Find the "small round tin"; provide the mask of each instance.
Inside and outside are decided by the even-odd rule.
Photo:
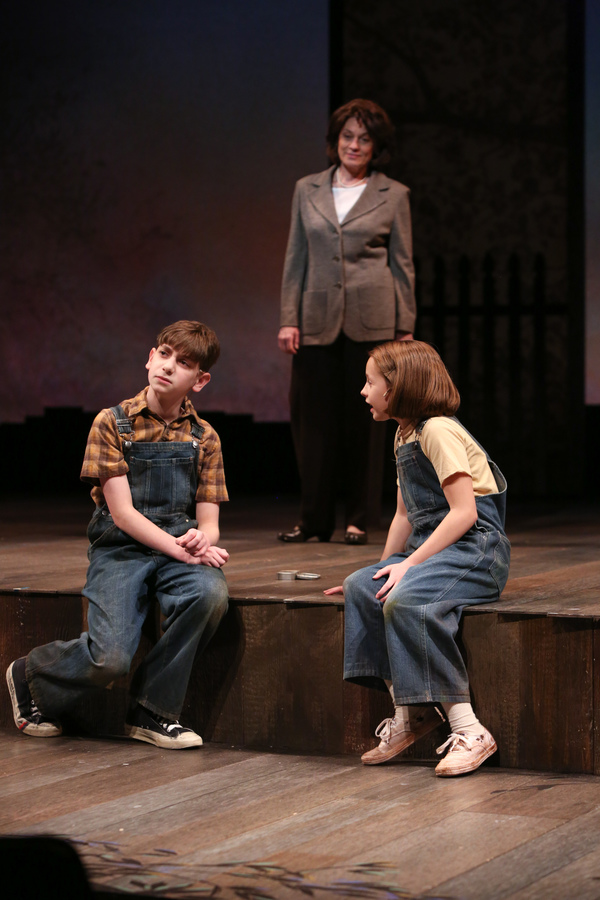
[[[298,572],[295,577],[299,580],[313,580],[320,579],[321,576],[319,574],[307,572]]]
[[[277,580],[291,581],[296,579],[298,573],[297,570],[282,570],[277,573]]]

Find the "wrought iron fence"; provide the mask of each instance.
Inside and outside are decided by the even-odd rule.
[[[581,362],[569,351],[573,341],[564,267],[550,268],[542,255],[512,255],[502,258],[489,254],[477,261],[463,256],[451,262],[438,257],[428,261],[417,261],[418,338],[431,342],[439,351],[457,383],[462,399],[459,415],[466,426],[478,437],[508,477],[512,496],[535,497],[565,496],[580,490],[582,475],[574,461],[579,454],[568,455],[569,439],[583,443],[581,417],[574,407],[574,374]]]

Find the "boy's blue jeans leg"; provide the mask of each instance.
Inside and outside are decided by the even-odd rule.
[[[151,600],[156,597],[164,617],[163,633],[135,674],[132,684],[132,698],[166,718],[179,718],[197,648],[204,648],[214,633],[227,608],[228,596],[226,581],[220,569],[177,562],[170,557],[130,544],[125,546],[107,546],[95,548],[91,553],[87,582],[83,592],[88,599],[88,630],[77,639],[66,642],[58,641],[33,649],[27,657],[27,677],[33,699],[46,716],[58,718],[91,690],[104,687],[128,672],[140,639],[142,626]]]
[[[203,651],[215,632],[228,607],[228,589],[222,569],[201,565],[188,565],[163,557],[166,561],[157,574],[154,591],[164,618],[161,637],[142,661],[133,678],[131,688],[131,698],[152,711],[169,718],[179,718],[196,654]]]

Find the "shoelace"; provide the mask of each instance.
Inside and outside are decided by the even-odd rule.
[[[157,720],[162,727],[168,732],[174,729],[183,729],[178,720],[174,722],[169,720],[157,717]]]
[[[389,742],[391,735],[392,726],[395,721],[393,717],[384,719],[375,730],[375,736],[379,738],[384,742]]]
[[[470,736],[460,733],[452,733],[443,745],[437,748],[436,753],[440,756],[447,747],[449,753],[456,749],[460,749],[462,748],[470,751],[478,738],[477,736]]]
[[[375,736],[380,738],[383,742],[388,743],[392,736],[392,730],[393,726],[398,724],[394,716],[383,720],[375,730]]]

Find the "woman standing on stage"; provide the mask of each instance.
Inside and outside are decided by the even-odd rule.
[[[366,543],[368,478],[374,446],[382,447],[383,435],[372,435],[370,417],[359,394],[364,378],[364,367],[368,352],[383,340],[411,340],[416,316],[409,189],[379,171],[390,160],[393,147],[393,128],[385,111],[372,101],[356,99],[339,108],[331,117],[327,139],[327,151],[333,165],[324,172],[304,177],[296,185],[283,275],[279,348],[293,356],[290,398],[292,431],[301,480],[302,492],[300,522],[290,531],[277,535],[282,541],[301,542],[313,537],[328,542],[335,528],[335,504],[338,479],[343,482],[346,499],[345,542],[352,544]]]

